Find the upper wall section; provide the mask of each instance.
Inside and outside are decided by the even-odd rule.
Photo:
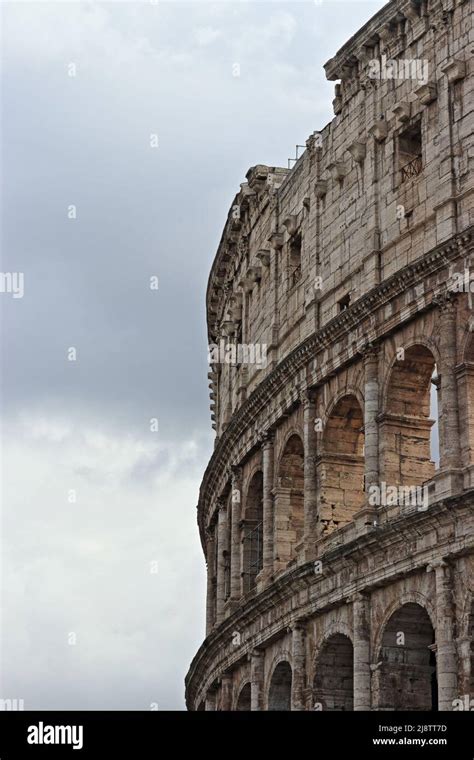
[[[297,345],[390,276],[473,223],[471,166],[474,157],[472,56],[474,40],[472,0],[392,0],[324,66],[328,79],[335,80],[334,119],[320,132],[314,132],[306,142],[306,150],[291,170],[258,165],[250,169],[231,207],[211,273],[207,293],[207,312],[210,352],[211,413],[218,437],[236,410],[274,366]]]

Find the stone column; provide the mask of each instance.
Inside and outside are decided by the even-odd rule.
[[[440,369],[441,381],[441,399],[443,423],[443,435],[440,439],[440,468],[444,470],[451,470],[461,468],[459,416],[456,371],[456,319],[457,313],[456,300],[451,293],[451,297],[439,298],[438,302],[440,311],[440,351],[441,365]]]
[[[304,554],[305,560],[315,559],[315,545],[317,538],[317,476],[316,472],[317,438],[315,428],[316,404],[314,391],[306,391],[303,401],[303,414],[304,462]]]
[[[365,382],[364,423],[365,438],[364,442],[365,460],[365,487],[367,499],[370,485],[379,485],[380,476],[379,471],[379,434],[377,417],[379,412],[379,392],[378,369],[378,348],[370,346],[364,355],[364,362]]]
[[[305,692],[306,668],[305,639],[305,627],[303,622],[297,622],[291,626],[292,634],[292,675],[291,698],[291,711],[303,711],[305,708],[305,700],[304,696]]]
[[[206,615],[206,635],[209,635],[213,627],[215,619],[216,600],[215,597],[215,574],[216,570],[215,565],[215,538],[214,536],[215,526],[214,529],[207,533],[206,553],[207,565],[207,592]]]
[[[466,637],[457,639],[457,648],[459,667],[460,682],[459,685],[459,693],[458,695],[461,699],[464,695],[468,695],[472,698],[474,698],[474,693],[471,694],[471,690],[470,686],[471,680],[471,647],[472,643],[470,638]]]
[[[371,708],[371,681],[370,658],[370,614],[369,601],[368,597],[362,594],[356,594],[353,601],[353,625],[354,637],[353,641],[354,651],[354,711],[369,711]]]
[[[211,691],[206,695],[205,704],[205,711],[216,711],[216,693],[215,691]]]
[[[228,543],[227,539],[228,535],[228,524],[226,502],[225,498],[219,498],[218,503],[217,543],[217,574],[216,601],[216,623],[219,624],[223,619],[225,596],[225,564],[226,558],[225,553],[227,550]]]
[[[263,702],[264,673],[264,652],[259,650],[253,650],[250,656],[250,669],[251,691],[251,711],[261,711],[264,709]]]
[[[223,673],[221,680],[221,711],[231,711],[232,707],[232,693],[233,679],[231,673]]]
[[[273,557],[274,549],[273,500],[274,457],[274,441],[273,434],[269,432],[264,436],[262,449],[263,469],[263,575],[266,584],[273,574]]]
[[[451,568],[445,561],[440,560],[427,569],[435,570],[436,602],[436,649],[438,692],[438,706],[440,711],[453,710],[453,701],[457,696],[457,674],[456,653],[454,637],[454,610]]]
[[[241,578],[240,529],[241,514],[242,492],[242,472],[240,467],[232,467],[231,525],[231,544],[230,567],[230,594],[232,600],[238,600],[241,596]]]
[[[270,335],[270,343],[268,347],[268,355],[267,366],[270,371],[278,363],[279,335],[279,301],[278,282],[279,284],[281,262],[280,260],[284,237],[282,233],[274,231],[268,239],[272,249],[271,263],[272,301],[272,319]],[[274,219],[275,229],[278,223],[277,219],[278,211],[276,206]],[[275,196],[275,203],[277,202]]]

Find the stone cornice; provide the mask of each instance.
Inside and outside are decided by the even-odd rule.
[[[416,25],[421,19],[421,0],[391,0],[382,8],[343,45],[331,59],[324,64],[327,79],[332,81],[339,80],[345,81],[350,80],[353,74],[358,68],[358,64],[364,64],[368,58],[368,52],[378,44],[384,49],[398,44],[401,37],[398,26],[401,21],[405,20],[412,25]]]
[[[208,279],[206,294],[207,320],[209,338],[211,338],[211,328],[222,311],[222,305],[224,301],[226,284],[225,278],[230,260],[239,253],[238,244],[246,235],[241,219],[233,217],[233,210],[237,207],[244,209],[251,203],[255,204],[258,208],[258,214],[260,218],[263,212],[263,207],[278,189],[289,170],[279,167],[270,167],[257,165],[248,170],[247,175],[248,182],[241,185],[241,189],[233,199]]]
[[[310,336],[286,356],[262,381],[232,417],[209,461],[201,484],[198,508],[198,522],[203,545],[205,525],[205,507],[213,504],[216,488],[222,473],[235,458],[234,449],[239,440],[253,425],[257,416],[283,388],[293,386],[299,372],[313,360],[318,352],[330,346],[342,336],[358,326],[364,318],[426,277],[440,270],[460,255],[465,255],[466,250],[472,243],[472,227],[452,238],[394,274]],[[379,338],[395,328],[391,320],[389,326],[382,324]],[[432,308],[435,304],[427,303],[425,308]],[[258,442],[258,434],[255,433],[255,446]],[[325,377],[318,377],[318,383],[323,381]],[[367,337],[367,344],[374,339]],[[408,314],[406,320],[415,315]],[[366,346],[359,346],[360,352]]]
[[[472,511],[473,489],[460,495],[433,504],[428,511],[418,512],[389,521],[345,544],[334,547],[319,557],[325,569],[322,574],[315,575],[312,561],[289,570],[261,593],[254,596],[241,606],[206,638],[192,661],[186,680],[186,687],[188,707],[195,703],[198,687],[205,692],[217,672],[225,665],[225,669],[238,663],[247,652],[285,634],[288,627],[295,621],[294,612],[285,610],[285,603],[297,594],[300,604],[297,611],[297,618],[310,618],[340,604],[345,599],[349,601],[360,591],[366,594],[411,573],[418,572],[432,563],[433,547],[421,544],[414,556],[409,556],[408,543],[418,541],[430,531],[453,523],[461,512]],[[369,572],[348,580],[343,589],[338,584],[321,594],[308,594],[306,603],[302,601],[304,589],[313,589],[321,582],[351,568],[357,571],[357,563],[371,555],[374,561]],[[255,621],[261,620],[264,613],[273,609],[280,615],[262,631],[247,641],[230,657],[225,650],[234,630],[239,630],[243,635]],[[452,536],[446,535],[442,543],[437,545],[438,560],[474,553],[474,537],[466,543],[466,536],[455,531]],[[397,543],[406,548],[396,563],[386,564],[383,559],[385,551],[392,550]]]

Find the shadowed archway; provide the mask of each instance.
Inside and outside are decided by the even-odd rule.
[[[408,603],[400,607],[390,618],[385,626],[374,679],[374,700],[378,710],[387,710],[432,711],[437,710],[436,660],[434,650],[435,634],[428,613],[420,604]]]
[[[292,670],[290,664],[286,661],[282,661],[276,667],[272,675],[269,689],[268,702],[268,711],[291,711],[291,705]]]
[[[344,634],[334,634],[324,644],[315,662],[315,675],[313,685],[313,709],[327,711],[353,711],[353,672],[354,666],[352,641]]]

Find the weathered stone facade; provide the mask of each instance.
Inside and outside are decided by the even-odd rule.
[[[474,326],[470,277],[474,277],[473,211],[474,111],[472,2],[466,0],[392,0],[324,66],[329,79],[337,80],[333,121],[308,139],[306,150],[291,170],[260,165],[251,168],[231,208],[209,280],[207,299],[211,368],[209,376],[216,445],[201,486],[197,518],[208,570],[207,637],[195,657],[186,680],[187,705],[190,710],[453,710],[466,694],[474,700]]]

